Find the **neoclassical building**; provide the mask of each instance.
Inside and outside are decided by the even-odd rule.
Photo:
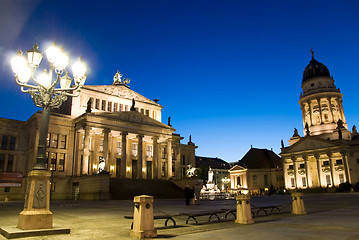
[[[272,185],[275,189],[284,188],[283,174],[283,170],[281,160],[281,158],[271,150],[264,149],[260,149],[251,147],[251,148],[240,161],[231,164],[234,166],[229,170],[230,178],[230,186],[232,190],[248,189],[252,194],[259,193],[259,189],[269,189]]]
[[[52,197],[65,199],[76,198],[79,192],[82,199],[91,199],[108,198],[108,192],[101,193],[103,188],[108,189],[108,177],[115,178],[140,179],[179,179],[186,178],[188,165],[195,165],[195,144],[190,141],[186,144],[181,144],[182,137],[176,133],[169,120],[167,125],[161,122],[161,111],[163,107],[156,100],[152,101],[132,90],[128,87],[129,80],[124,79],[120,73],[116,73],[112,85],[84,86],[79,97],[68,99],[61,108],[52,112],[50,117],[47,150],[48,156],[48,169],[52,171]],[[6,119],[0,119],[1,129],[0,172],[17,172],[26,176],[35,164],[39,134],[39,128],[41,112],[37,112],[26,121],[21,121]],[[21,192],[19,188],[3,187],[0,183],[0,195],[15,195]]]
[[[335,85],[328,69],[325,65],[316,60],[312,50],[312,58],[310,62],[304,70],[302,81],[302,92],[300,96],[299,102],[302,112],[304,137],[300,137],[296,128],[292,137],[289,141],[289,146],[285,148],[282,141],[281,155],[283,162],[286,189],[301,188],[330,187],[337,186],[341,183],[348,181],[353,184],[359,182],[359,137],[354,125],[351,133],[349,132],[344,112],[343,103],[342,99],[343,95]]]

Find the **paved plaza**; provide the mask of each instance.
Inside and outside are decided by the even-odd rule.
[[[199,217],[199,224],[195,225],[193,221],[189,224],[185,224],[186,216],[174,217],[178,225],[174,228],[170,222],[168,227],[164,227],[164,220],[155,220],[155,226],[158,231],[158,239],[168,239],[183,240],[194,239],[198,240],[217,239],[249,239],[253,240],[260,239],[309,239],[322,240],[359,239],[359,193],[330,193],[326,194],[304,194],[304,203],[308,215],[291,215],[290,195],[251,197],[251,204],[279,204],[281,208],[281,214],[259,215],[254,218],[256,224],[250,225],[243,225],[235,224],[233,219],[223,219],[220,223],[214,222],[208,223],[208,216]],[[112,200],[108,201],[53,201],[50,208],[53,213],[54,225],[71,229],[71,234],[21,238],[17,239],[56,239],[60,240],[74,239],[78,240],[87,239],[130,239],[130,227],[132,220],[124,218],[124,215],[133,215],[133,202],[129,200]],[[181,212],[222,209],[235,207],[235,200],[228,200],[202,201],[199,206],[186,206],[183,199],[159,200],[155,199],[154,206],[155,214],[166,213],[175,215]],[[16,226],[19,214],[23,207],[23,202],[0,202],[0,227],[11,226]],[[1,240],[6,238],[0,235]]]

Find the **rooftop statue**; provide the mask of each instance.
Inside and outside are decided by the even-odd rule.
[[[113,80],[113,85],[124,85],[128,87],[129,87],[128,84],[130,83],[130,79],[129,78],[125,79],[127,78],[121,78],[123,77],[123,73],[122,75],[118,70],[117,72],[113,78],[114,82]]]

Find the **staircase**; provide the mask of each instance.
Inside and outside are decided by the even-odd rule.
[[[130,179],[110,178],[110,189],[111,199],[118,200],[133,199],[134,196],[143,195],[148,195],[152,196],[156,199],[167,199],[184,198],[183,190],[178,187],[169,181],[167,180],[159,180],[137,179]]]

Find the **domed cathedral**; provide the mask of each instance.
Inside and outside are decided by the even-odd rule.
[[[312,58],[310,62],[303,71],[302,88],[303,91],[300,96],[299,105],[301,106],[303,121],[304,133],[305,137],[308,134],[326,139],[338,139],[339,137],[337,133],[338,122],[346,129],[342,129],[342,139],[350,139],[351,135],[347,128],[347,126],[343,108],[342,98],[343,96],[335,85],[334,80],[330,75],[328,68],[323,64],[317,61],[314,57],[314,53],[312,49]]]
[[[326,66],[314,58],[314,53],[312,49],[312,58],[304,70],[302,81],[302,91],[299,102],[302,113],[304,137],[300,136],[297,129],[295,127],[293,136],[289,139],[289,146],[285,147],[282,139],[281,155],[283,164],[285,184],[287,189],[306,188],[334,187],[347,181],[355,185],[359,180],[359,135],[354,125],[351,131],[349,131],[344,112],[342,99],[343,95],[335,85],[334,80]]]

